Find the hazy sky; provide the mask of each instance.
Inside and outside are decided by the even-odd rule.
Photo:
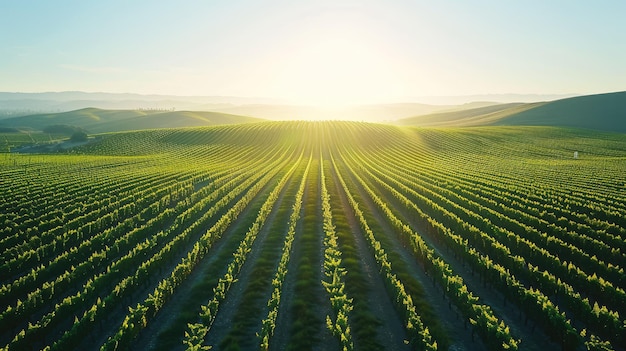
[[[0,0],[0,91],[40,92],[69,90],[190,95],[225,95],[282,98],[295,102],[330,103],[401,101],[420,96],[499,93],[582,94],[626,90],[626,0],[583,1],[561,0],[490,1],[348,0],[283,1],[239,0],[217,1],[195,0],[167,1],[141,0],[76,1],[66,0]]]

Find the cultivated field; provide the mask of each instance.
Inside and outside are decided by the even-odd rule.
[[[181,129],[165,129],[109,134],[66,155],[0,154],[0,346],[7,350],[202,350],[210,348],[222,350],[502,350],[597,350],[626,348],[626,147],[624,135],[547,127],[488,127],[457,129],[427,129],[352,122],[299,122],[293,121]]]

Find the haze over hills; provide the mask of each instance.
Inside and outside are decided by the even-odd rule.
[[[417,103],[403,103],[324,107],[301,105],[283,105],[271,104],[243,105],[217,108],[213,109],[216,111],[256,117],[273,120],[346,120],[376,122],[388,122],[403,118],[410,115],[431,113],[441,111],[448,111],[483,106],[488,106],[498,104],[494,102],[474,102],[461,105],[433,105]]]
[[[39,114],[1,119],[0,127],[23,128],[39,130],[51,125],[69,125],[82,128],[92,133],[97,133],[160,128],[174,128],[204,126],[223,124],[234,124],[256,122],[263,121],[261,119],[217,112],[197,111],[169,111],[147,110],[106,110],[94,108],[87,108],[68,112],[45,114]]]
[[[372,121],[391,121],[418,115],[512,102],[546,101],[564,97],[564,95],[544,95],[504,94],[461,96],[429,96],[408,98],[403,102],[318,107],[311,105],[292,103],[278,99],[224,96],[194,96],[148,95],[120,93],[54,92],[38,93],[22,93],[0,92],[0,119],[23,115],[73,111],[85,108],[94,108],[118,110],[157,109],[197,111],[213,111],[275,120],[308,119],[332,119]]]
[[[494,125],[529,125],[571,127],[619,132],[626,133],[626,92],[610,93],[582,96],[546,102],[519,104],[503,104],[460,111],[437,113],[417,116],[397,121],[398,125],[429,126],[471,126]]]
[[[486,115],[495,114],[515,107],[527,105],[523,103],[506,103],[460,110],[448,111],[419,115],[414,117],[397,120],[396,124],[401,125],[435,126],[453,126],[472,125],[472,122],[477,119],[481,119]]]
[[[220,107],[245,104],[274,103],[280,103],[280,100],[265,98],[256,98],[225,96],[186,96],[164,95],[149,95],[126,93],[85,92],[77,91],[64,91],[60,92],[26,93],[16,92],[0,92],[0,110],[17,110],[21,109],[42,110],[49,112],[62,112],[91,107],[106,109],[172,109],[203,110],[198,107],[203,105],[213,107]]]
[[[40,113],[14,117],[7,113],[0,120],[0,128],[28,128],[38,130],[50,125],[61,124],[81,127],[92,133],[155,128],[184,127],[252,122],[264,120],[303,120],[326,119],[377,122],[391,122],[399,125],[426,126],[534,125],[571,127],[622,132],[626,132],[626,92],[620,92],[572,97],[553,101],[500,103],[487,101],[466,103],[458,105],[434,105],[415,103],[376,104],[351,106],[321,107],[275,103],[245,98],[225,97],[166,97],[173,100],[162,100],[165,96],[155,95],[66,92],[37,94],[17,93],[0,93],[0,109],[20,101],[55,101],[64,106],[80,106],[84,104],[165,106],[169,103],[179,103],[188,98],[187,103],[194,104],[198,110],[175,111],[174,107],[150,107],[146,109],[104,109],[92,107],[57,113]],[[87,97],[94,100],[66,100]],[[141,98],[136,101],[129,98]]]

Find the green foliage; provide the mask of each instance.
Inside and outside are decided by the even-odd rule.
[[[72,134],[70,138],[70,141],[75,142],[81,142],[89,140],[88,139],[88,135],[84,132],[80,132],[80,131]]]
[[[80,127],[71,125],[63,124],[57,124],[55,125],[50,125],[43,128],[43,132],[49,134],[59,134],[69,136],[71,136],[77,133],[82,133],[86,135],[86,130]]]
[[[324,249],[324,260],[323,265],[325,278],[322,283],[329,297],[334,316],[327,316],[326,321],[327,327],[335,336],[339,338],[342,350],[346,351],[354,349],[351,331],[348,319],[350,313],[353,309],[353,300],[347,297],[345,290],[345,280],[346,270],[342,262],[342,254],[338,247],[337,240],[337,236],[333,222],[330,201],[330,196],[327,190],[324,169],[323,158],[320,156],[320,170],[322,207],[324,238],[323,237]]]
[[[177,344],[200,351],[209,347],[206,338],[234,286],[259,291],[255,325],[238,324],[249,336],[258,333],[258,348],[272,348],[277,328],[288,328],[288,346],[296,349],[314,348],[319,336],[327,332],[344,350],[360,346],[357,331],[386,327],[365,324],[354,290],[367,288],[371,281],[346,279],[355,273],[355,255],[371,255],[409,338],[405,341],[417,350],[433,350],[444,344],[419,306],[427,305],[432,297],[411,293],[401,257],[415,259],[468,324],[468,333],[475,333],[489,349],[518,349],[532,334],[517,335],[510,319],[500,315],[489,300],[469,287],[480,284],[501,294],[512,308],[563,348],[599,350],[625,347],[626,267],[626,148],[622,135],[557,128],[526,128],[418,129],[350,122],[270,122],[185,129],[168,129],[101,135],[96,141],[73,150],[71,155],[1,155],[0,165],[0,347],[11,349],[37,348],[55,350],[100,347],[104,350],[133,349],[141,332],[160,329],[154,318],[187,291],[186,284],[198,267],[219,254],[209,288],[194,294],[195,306],[167,312],[188,317],[174,337]],[[250,259],[255,241],[276,208],[278,196],[286,188],[293,189],[282,199],[284,240],[275,246],[276,254]],[[337,232],[347,220],[346,211],[352,211],[368,249],[357,253]],[[262,261],[268,278],[248,282],[239,275],[243,265]],[[228,230],[243,220],[247,230],[232,235]],[[251,203],[259,203],[248,219],[241,216]],[[280,319],[291,314],[292,325],[278,327]],[[345,208],[336,205],[340,192],[349,201]],[[107,339],[102,345],[92,345],[97,335]],[[294,279],[292,290],[285,290],[287,280]],[[6,145],[17,143],[6,134]],[[36,139],[25,133],[13,137]],[[232,245],[217,245],[228,238]]]

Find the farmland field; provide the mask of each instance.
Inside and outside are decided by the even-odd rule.
[[[626,349],[626,148],[625,135],[554,127],[417,128],[354,122],[306,122],[290,121],[194,128],[146,130],[102,135],[97,141],[74,149],[70,154],[0,154],[0,346],[7,350],[203,350],[343,350],[545,350]]]

